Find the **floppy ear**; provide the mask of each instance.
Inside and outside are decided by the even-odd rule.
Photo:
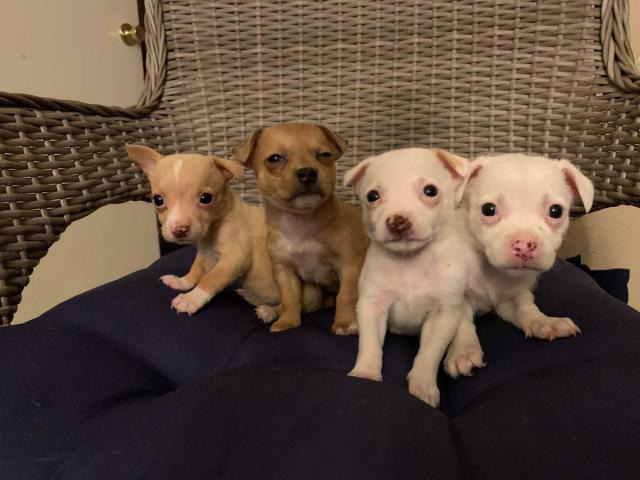
[[[567,184],[571,190],[574,198],[574,200],[580,199],[584,206],[586,212],[589,212],[593,204],[594,194],[594,187],[592,181],[583,174],[580,170],[567,160],[559,160],[557,165],[564,175]]]
[[[461,199],[464,191],[465,181],[469,167],[469,161],[465,158],[456,155],[450,152],[440,149],[434,149],[436,155],[438,159],[447,170],[451,174],[456,185],[456,205]]]
[[[161,154],[150,148],[142,145],[132,144],[128,144],[126,147],[130,159],[136,163],[144,172],[148,176],[154,172],[158,161],[162,158]]]
[[[317,125],[323,132],[327,138],[338,151],[340,156],[338,158],[342,156],[348,147],[348,143],[345,139],[328,128],[322,125]]]
[[[350,169],[344,174],[343,181],[343,187],[351,186],[357,191],[371,160],[374,157],[372,157],[362,161],[355,166]]]
[[[220,171],[225,181],[227,181],[234,178],[240,181],[244,181],[244,167],[239,163],[233,160],[226,159],[218,157],[212,156],[211,159],[215,165]]]
[[[471,181],[476,178],[479,173],[489,160],[489,157],[480,157],[475,160],[468,163],[468,168],[465,176],[462,183],[458,187],[456,191],[456,203],[459,203],[462,199]]]
[[[248,168],[252,168],[253,155],[263,131],[263,129],[261,128],[256,130],[242,140],[240,144],[233,148],[232,153],[232,159]]]

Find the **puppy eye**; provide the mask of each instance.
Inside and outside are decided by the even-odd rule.
[[[436,186],[431,184],[429,184],[423,188],[423,192],[426,196],[430,197],[434,197],[438,195],[438,190]]]
[[[162,207],[164,204],[164,200],[162,196],[157,194],[155,195],[153,195],[152,200],[156,207]]]
[[[332,153],[330,152],[324,151],[326,152],[321,152],[317,154],[318,158],[325,159],[329,159],[332,157]]]
[[[267,158],[267,162],[271,164],[275,164],[279,163],[283,161],[283,157],[281,155],[277,154],[273,154]]]
[[[377,201],[380,197],[380,195],[378,191],[376,190],[372,190],[367,193],[367,201],[371,203]]]
[[[563,207],[558,204],[554,204],[549,207],[549,216],[556,219],[561,218],[563,214]]]
[[[497,213],[497,208],[495,204],[491,203],[486,203],[482,205],[481,210],[481,211],[483,215],[488,217],[493,216]]]
[[[201,194],[199,201],[200,201],[200,204],[206,205],[210,204],[213,200],[213,197],[211,193],[204,192],[206,193]]]

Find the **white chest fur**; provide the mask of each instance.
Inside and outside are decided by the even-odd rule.
[[[277,237],[277,245],[278,255],[282,260],[295,266],[298,274],[303,281],[329,286],[335,283],[336,274],[331,265],[326,261],[329,253],[326,247],[316,238],[317,232],[316,225],[306,218],[293,215],[284,215],[278,223],[279,233]]]

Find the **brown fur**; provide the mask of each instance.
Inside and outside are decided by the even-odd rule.
[[[301,123],[292,123],[261,129],[253,133],[234,149],[234,158],[256,172],[259,188],[264,198],[268,239],[267,246],[273,265],[274,275],[281,293],[281,306],[278,310],[279,318],[272,326],[272,332],[300,326],[302,280],[317,283],[329,290],[337,292],[336,316],[331,330],[338,334],[356,333],[356,311],[358,279],[368,244],[359,209],[337,199],[334,194],[336,175],[335,163],[342,155],[347,146],[343,139],[323,126]],[[296,171],[304,167],[316,168],[318,180],[311,193],[307,193],[296,177]],[[284,159],[280,162],[266,161],[275,153]],[[319,278],[311,278],[319,272],[327,272]]]

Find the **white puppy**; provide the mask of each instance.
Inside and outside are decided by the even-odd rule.
[[[484,312],[494,309],[500,317],[518,327],[528,336],[551,340],[560,337],[574,336],[581,332],[571,319],[545,316],[535,305],[532,290],[539,274],[551,268],[569,223],[569,211],[574,200],[581,200],[587,212],[593,204],[594,189],[590,180],[567,160],[559,161],[519,154],[506,154],[493,157],[481,157],[470,164],[464,188],[464,208],[459,209],[459,215],[466,217],[467,235],[476,255],[470,270],[466,295],[474,312]],[[483,355],[471,316],[467,316],[462,321],[445,359],[445,370],[453,377],[471,374],[472,369],[483,365]]]
[[[371,241],[360,277],[357,316],[359,332],[359,349],[356,363],[349,375],[381,381],[382,348],[387,326],[391,332],[412,335],[420,334],[420,348],[408,377],[409,392],[435,407],[440,402],[436,379],[439,366],[445,351],[457,329],[465,307],[464,296],[466,266],[472,253],[460,233],[463,228],[455,214],[456,190],[462,186],[468,164],[466,160],[444,151],[418,148],[411,148],[388,152],[365,160],[345,174],[344,184],[354,186],[363,206],[364,223]]]

